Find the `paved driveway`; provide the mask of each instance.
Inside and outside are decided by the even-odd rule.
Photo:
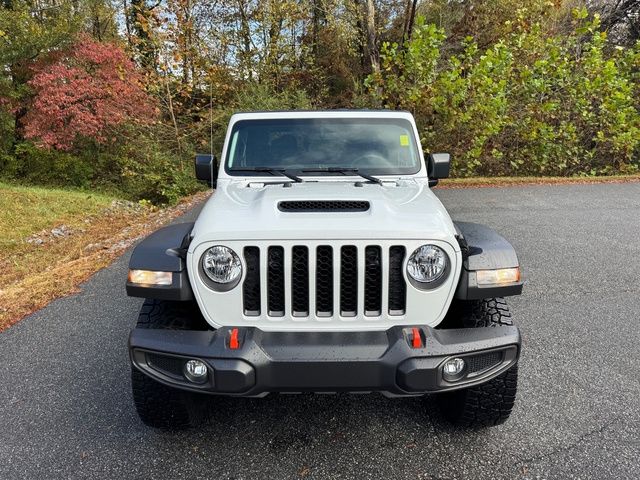
[[[335,478],[639,478],[640,470],[640,184],[542,186],[436,191],[455,219],[486,223],[510,239],[518,250],[527,280],[524,295],[509,302],[524,336],[519,395],[512,417],[503,427],[471,432],[451,428],[438,416],[433,399],[390,400],[377,395],[326,395],[272,396],[265,399],[218,400],[209,425],[198,430],[176,434],[157,432],[141,425],[131,401],[126,341],[141,301],[125,297],[123,285],[127,266],[127,254],[86,283],[80,294],[57,301],[0,335],[0,479],[27,478],[220,478],[224,479]]]

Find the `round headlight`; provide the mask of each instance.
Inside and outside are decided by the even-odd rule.
[[[432,284],[443,278],[447,270],[448,264],[448,258],[445,252],[437,246],[433,245],[423,245],[414,251],[408,260],[407,271],[410,277],[421,284]]]
[[[242,272],[242,267],[240,259],[236,253],[230,248],[223,246],[214,246],[205,251],[202,257],[202,269],[208,279],[218,284],[228,285],[238,281]]]

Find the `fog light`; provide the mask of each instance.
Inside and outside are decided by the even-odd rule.
[[[184,370],[184,374],[187,379],[195,383],[204,383],[207,378],[208,371],[207,367],[205,363],[199,360],[189,360],[185,365]]]
[[[453,358],[445,362],[443,366],[443,376],[445,380],[450,381],[454,381],[460,379],[465,369],[466,363],[462,358]]]

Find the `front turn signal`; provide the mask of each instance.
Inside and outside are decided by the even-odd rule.
[[[154,286],[155,285],[167,286],[172,285],[172,272],[156,271],[144,270],[130,269],[128,275],[128,281],[131,283]]]
[[[476,271],[477,284],[480,286],[483,285],[498,285],[514,283],[520,281],[521,276],[519,267],[513,267],[515,268],[510,268],[491,270],[480,270]]]

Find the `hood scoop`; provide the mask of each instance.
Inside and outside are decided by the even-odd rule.
[[[370,210],[370,203],[366,201],[328,200],[296,200],[292,201],[282,201],[278,203],[278,209],[283,212],[292,213],[323,212],[364,212]]]

